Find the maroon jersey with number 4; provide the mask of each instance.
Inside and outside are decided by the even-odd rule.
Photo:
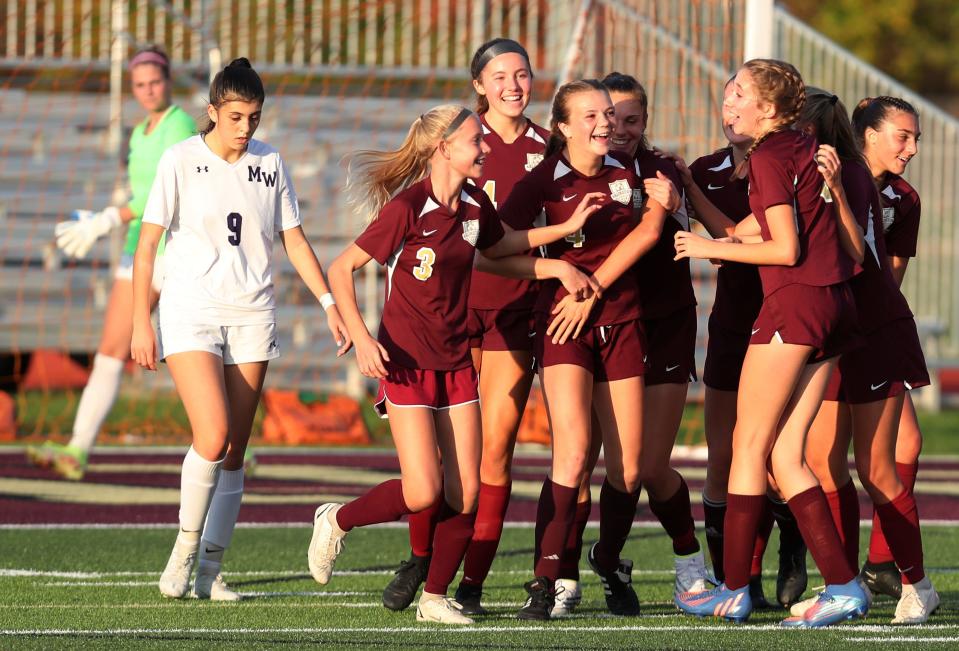
[[[525,132],[513,142],[508,144],[488,126],[484,115],[480,115],[485,142],[490,148],[483,169],[483,175],[475,184],[485,191],[495,207],[501,208],[517,182],[543,160],[543,155],[549,135],[548,131],[530,121]],[[515,310],[531,310],[536,298],[535,284],[531,281],[510,278],[474,270],[472,277],[469,298],[469,307],[473,309],[492,310],[508,309]],[[523,229],[533,228],[531,220]]]
[[[641,185],[630,158],[612,151],[605,156],[602,167],[595,176],[586,176],[579,173],[558,153],[546,159],[518,183],[500,212],[503,220],[514,228],[523,228],[543,210],[548,224],[559,224],[568,220],[588,192],[601,192],[606,195],[604,205],[592,215],[580,231],[543,248],[547,257],[563,259],[586,273],[593,273],[637,223],[636,215],[642,201]],[[593,309],[587,327],[609,325],[635,319],[640,316],[639,290],[635,275],[627,271],[608,288]],[[543,281],[534,311],[547,314],[567,292],[557,280]]]
[[[772,239],[765,211],[773,206],[784,205],[791,207],[800,248],[798,260],[794,266],[762,265],[759,269],[765,297],[786,285],[799,284],[814,286],[828,286],[848,280],[854,274],[854,261],[841,247],[838,235],[837,217],[832,204],[825,201],[824,181],[815,161],[818,144],[815,139],[798,131],[787,129],[772,134],[756,148],[749,160],[749,203],[760,226],[763,241]]]
[[[676,232],[689,230],[689,217],[683,204],[677,212],[667,215],[659,241],[634,265],[634,271],[637,275],[642,301],[643,319],[652,319],[665,317],[683,308],[696,304],[695,294],[691,280],[689,259],[674,260],[675,256],[674,236]],[[657,178],[657,171],[663,172],[679,191],[683,187],[675,166],[670,160],[658,157],[652,151],[640,148],[634,161],[634,168],[640,179]]]
[[[426,370],[453,370],[471,365],[467,328],[467,301],[475,251],[491,247],[504,236],[503,228],[488,197],[478,188],[465,183],[455,215],[439,203],[432,194],[431,179],[427,177],[399,194],[384,206],[379,215],[356,240],[356,244],[378,262],[387,266],[386,296],[378,337],[393,363],[408,368]]]
[[[737,332],[749,332],[762,304],[763,292],[757,266],[726,261],[720,266],[717,273],[716,292],[712,310],[712,318],[727,329]],[[735,168],[732,148],[728,147],[699,158],[690,165],[693,180],[703,193],[722,213],[738,224],[752,212],[749,204],[748,179],[730,180]]]
[[[900,176],[889,174],[886,178],[880,193],[883,207],[882,220],[882,230],[888,255],[907,258],[916,256],[921,207],[919,196],[913,187]]]
[[[863,230],[866,247],[861,273],[851,279],[850,283],[856,303],[860,327],[866,333],[872,333],[891,321],[912,317],[908,304],[892,276],[882,235],[882,211],[879,195],[869,170],[862,164],[843,160],[842,171],[842,184],[850,207],[859,225]]]

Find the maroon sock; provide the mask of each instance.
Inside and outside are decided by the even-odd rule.
[[[338,526],[344,531],[349,531],[353,528],[372,524],[397,521],[404,515],[411,513],[404,500],[401,481],[393,478],[374,487],[358,498],[346,504],[337,511],[336,518]]]
[[[414,513],[408,517],[410,546],[413,554],[420,557],[431,556],[433,551],[433,540],[441,507],[443,503],[442,495],[434,504],[420,512]]]
[[[771,510],[776,524],[780,531],[780,553],[790,553],[802,549],[805,543],[794,516],[787,503],[775,499],[769,498],[769,507]]]
[[[445,595],[462,562],[473,533],[476,513],[460,513],[448,505],[444,500],[440,510],[434,537],[435,543],[427,577],[424,587],[424,591],[432,594]]]
[[[859,550],[859,504],[857,491],[851,478],[844,486],[833,492],[825,492],[833,522],[844,548],[846,559],[851,568],[856,572],[859,568],[858,554]]]
[[[679,488],[673,496],[662,502],[658,502],[650,498],[649,503],[650,510],[660,522],[666,532],[672,540],[674,554],[684,556],[698,552],[701,548],[695,535],[695,526],[692,516],[688,486],[681,477],[681,483]]]
[[[578,487],[563,486],[548,479],[544,483],[543,493],[548,493],[548,500],[541,499],[537,511],[537,523],[542,522],[542,537],[534,567],[535,575],[554,581],[559,577],[559,570],[569,530],[573,525]]]
[[[501,537],[505,515],[509,503],[511,484],[500,486],[481,483],[477,510],[472,539],[468,547],[464,561],[464,572],[462,583],[478,586],[483,584],[492,566]]]
[[[725,577],[723,562],[724,546],[723,542],[724,522],[727,506],[725,501],[711,501],[704,493],[703,502],[706,540],[712,563],[713,571],[717,580],[722,582]]]
[[[727,497],[726,513],[724,524],[724,539],[723,566],[725,574],[725,583],[728,588],[734,590],[748,585],[750,574],[752,554],[755,544],[756,534],[767,500],[766,495],[740,495],[729,493]]]
[[[635,514],[640,492],[639,487],[634,493],[625,493],[618,490],[611,485],[607,479],[602,485],[600,497],[600,528],[599,539],[594,548],[593,557],[598,567],[605,572],[613,572],[619,567],[620,555],[628,537]]]
[[[875,508],[874,509],[868,556],[869,562],[879,564],[893,561],[894,559]],[[914,488],[918,471],[918,463],[906,464],[896,462],[896,471],[902,483],[909,491],[914,493]]]
[[[828,502],[822,488],[818,485],[801,492],[789,499],[788,503],[808,548],[827,585],[845,584],[854,579],[856,575],[846,559],[840,538],[831,516]]]
[[[759,520],[753,551],[750,572],[750,576],[761,576],[762,572],[762,563],[764,555],[771,533],[774,522],[773,512],[768,498]]]
[[[578,581],[580,577],[579,572],[579,565],[582,553],[584,532],[588,522],[591,509],[591,501],[588,495],[586,501],[576,503],[573,525],[569,532],[561,561],[559,578],[569,579]]]
[[[889,503],[876,505],[876,512],[883,525],[883,530],[897,565],[901,570],[903,583],[917,583],[925,577],[922,543],[917,507],[912,490],[905,488],[902,493]]]

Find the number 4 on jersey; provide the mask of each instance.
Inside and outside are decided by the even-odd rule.
[[[569,242],[573,244],[573,248],[582,248],[585,241],[585,237],[582,228],[574,233],[565,237],[565,241]]]

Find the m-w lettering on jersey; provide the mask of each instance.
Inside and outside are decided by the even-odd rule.
[[[253,182],[263,182],[268,187],[274,187],[276,183],[278,173],[277,171],[269,172],[261,172],[260,166],[248,166],[249,175],[248,177],[248,181]]]

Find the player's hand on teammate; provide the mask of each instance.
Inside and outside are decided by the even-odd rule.
[[[571,264],[561,261],[563,264],[560,268],[561,270],[557,277],[563,285],[567,292],[571,295],[578,301],[584,300],[593,296],[600,297],[602,292],[602,288],[598,281],[591,275],[585,274]]]
[[[835,148],[829,145],[820,145],[816,155],[816,161],[818,170],[824,178],[828,188],[834,194],[838,194],[842,192],[841,178],[841,161]]]
[[[654,147],[653,152],[660,157],[672,161],[676,168],[684,187],[687,187],[693,183],[692,174],[683,158],[676,153],[663,150]]]
[[[648,178],[643,181],[644,185],[644,190],[648,197],[656,201],[664,207],[666,211],[672,213],[680,209],[682,200],[678,191],[670,179],[658,170],[656,178]]]
[[[76,210],[71,213],[72,219],[57,223],[55,233],[57,246],[68,256],[78,258],[84,258],[93,246],[97,239],[122,223],[119,209],[111,206],[99,212],[87,210]]]
[[[368,334],[359,340],[353,342],[356,349],[356,358],[360,372],[365,376],[378,379],[385,379],[388,374],[386,364],[389,360],[389,355],[383,346],[374,338]]]
[[[131,343],[131,357],[137,364],[145,369],[155,371],[157,370],[156,364],[158,355],[156,337],[152,324],[147,324],[138,327],[135,323],[133,329]]]
[[[552,313],[554,317],[547,329],[546,336],[551,337],[554,344],[564,344],[571,336],[574,340],[579,336],[597,299],[597,295],[595,294],[589,298],[577,301],[571,294],[562,298],[553,309]]]
[[[344,322],[337,308],[334,304],[326,311],[328,327],[333,336],[337,346],[337,357],[340,357],[348,352],[352,346],[352,341]]]
[[[567,228],[567,235],[570,235],[580,230],[589,218],[604,205],[606,204],[609,199],[608,194],[601,192],[591,192],[584,195],[574,212],[564,224]]]
[[[678,261],[685,258],[711,259],[711,249],[713,241],[691,232],[687,231],[678,231],[674,236],[674,245],[676,253],[674,260]]]

